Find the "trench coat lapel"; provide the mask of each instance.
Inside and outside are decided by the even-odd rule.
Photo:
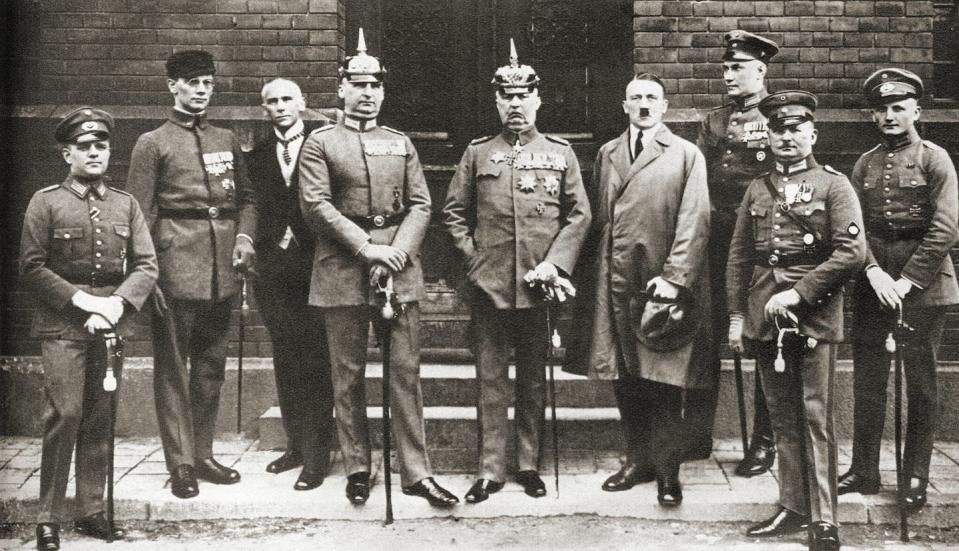
[[[662,154],[665,146],[668,146],[672,141],[672,134],[666,126],[662,125],[653,140],[643,150],[630,167],[625,180],[628,184],[639,172]]]

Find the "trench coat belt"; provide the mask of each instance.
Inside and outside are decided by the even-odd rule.
[[[176,209],[168,209],[162,208],[158,209],[157,215],[162,218],[202,220],[207,219],[232,219],[236,217],[238,210],[234,208],[227,208],[213,206],[206,208]]]

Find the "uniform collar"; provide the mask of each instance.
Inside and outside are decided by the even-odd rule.
[[[290,142],[299,137],[305,132],[305,127],[302,120],[298,120],[283,132],[278,127],[274,127],[275,134],[278,140],[282,142]]]
[[[504,128],[502,132],[502,136],[510,145],[514,145],[518,141],[520,146],[524,146],[538,138],[540,135],[538,131],[535,127],[533,127],[518,133]]]
[[[81,199],[85,199],[91,191],[101,200],[106,193],[107,187],[103,180],[100,179],[86,183],[77,180],[69,176],[62,185]]]
[[[750,95],[746,97],[737,97],[732,99],[736,107],[740,111],[746,111],[751,109],[757,107],[761,100],[769,95],[767,90],[763,87],[758,93]]]
[[[777,160],[775,164],[775,169],[777,173],[784,175],[790,175],[816,167],[818,164],[815,160],[812,154],[811,154],[805,158],[790,164],[786,165]]]
[[[343,118],[343,123],[346,127],[359,132],[365,132],[373,130],[377,127],[377,119],[358,119],[345,116]]]
[[[882,135],[881,140],[884,147],[888,150],[899,150],[914,144],[919,141],[919,135],[915,132],[907,132],[899,135],[891,136]]]
[[[198,114],[191,114],[174,108],[169,119],[172,122],[185,128],[191,129],[197,127],[204,129],[208,126],[206,111]]]

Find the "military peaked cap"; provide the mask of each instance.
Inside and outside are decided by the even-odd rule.
[[[113,129],[114,119],[109,113],[103,110],[87,106],[82,106],[66,114],[55,129],[55,139],[60,143],[73,143],[81,136],[91,133],[97,134],[100,139],[108,139]]]
[[[814,120],[814,113],[818,103],[817,97],[811,93],[799,90],[789,90],[771,94],[762,100],[758,106],[761,113],[767,118],[769,126],[773,128],[799,125],[804,122]]]
[[[722,58],[723,61],[744,61],[757,60],[767,64],[779,51],[778,45],[771,40],[743,30],[728,31],[724,36],[724,45],[726,50]]]
[[[923,90],[923,83],[921,78],[913,72],[904,69],[894,68],[885,68],[878,70],[868,77],[863,85],[863,93],[871,104],[878,105],[911,97],[918,98],[922,96]]]

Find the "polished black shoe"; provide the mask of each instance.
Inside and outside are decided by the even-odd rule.
[[[680,505],[683,500],[683,495],[679,479],[678,475],[670,475],[656,478],[657,482],[657,498],[660,505],[664,507],[675,507]]]
[[[524,488],[524,492],[529,496],[536,498],[545,496],[547,492],[546,487],[544,482],[537,472],[532,470],[524,470],[516,473],[515,480]]]
[[[747,529],[746,535],[750,537],[775,537],[798,532],[808,527],[809,523],[809,517],[781,507],[778,512],[766,520]]]
[[[299,475],[294,485],[294,490],[303,491],[314,489],[320,486],[324,481],[324,476],[323,472],[317,469],[312,469],[304,468]]]
[[[454,495],[436,483],[432,477],[427,477],[408,487],[404,487],[402,490],[404,494],[425,498],[433,507],[450,507],[460,502],[459,499]]]
[[[197,477],[215,484],[226,485],[234,484],[240,481],[240,474],[235,470],[218,463],[214,458],[210,458],[200,461],[197,465]]]
[[[818,551],[837,551],[841,548],[838,534],[838,529],[835,525],[825,522],[817,522],[809,525],[809,538],[812,544],[811,549]]]
[[[749,449],[746,453],[743,460],[740,461],[735,470],[736,475],[747,478],[759,475],[769,471],[775,460],[776,453],[775,446],[773,441],[763,437],[758,437],[753,439]]]
[[[191,498],[197,496],[199,492],[195,470],[192,465],[182,464],[175,469],[171,475],[171,491],[174,496],[183,499]]]
[[[907,511],[911,513],[918,511],[927,503],[927,492],[928,480],[916,477],[912,477],[910,481],[910,487],[905,493],[903,500]]]
[[[36,546],[39,551],[56,551],[60,549],[59,525],[55,523],[39,523],[36,528],[36,536],[37,542]]]
[[[859,493],[865,495],[873,495],[878,493],[880,488],[880,481],[877,479],[870,479],[849,470],[838,478],[838,495],[842,495],[850,493]]]
[[[357,505],[363,504],[368,500],[370,492],[370,473],[365,471],[351,474],[347,477],[346,494],[348,499],[352,504]]]
[[[504,483],[494,481],[487,479],[480,478],[474,483],[465,495],[465,501],[468,503],[479,503],[488,499],[490,495],[499,491],[504,487]]]
[[[303,459],[300,453],[294,450],[288,450],[279,457],[267,465],[266,472],[273,474],[277,474],[294,469],[303,465]]]
[[[638,484],[650,482],[655,480],[655,470],[649,466],[640,466],[638,463],[626,462],[619,471],[606,479],[602,486],[602,490],[610,492],[626,491]]]
[[[75,530],[79,533],[92,537],[104,540],[109,540],[111,535],[111,528],[103,512],[100,512],[75,520]],[[125,531],[114,523],[112,527],[112,540],[119,540],[125,537]]]

